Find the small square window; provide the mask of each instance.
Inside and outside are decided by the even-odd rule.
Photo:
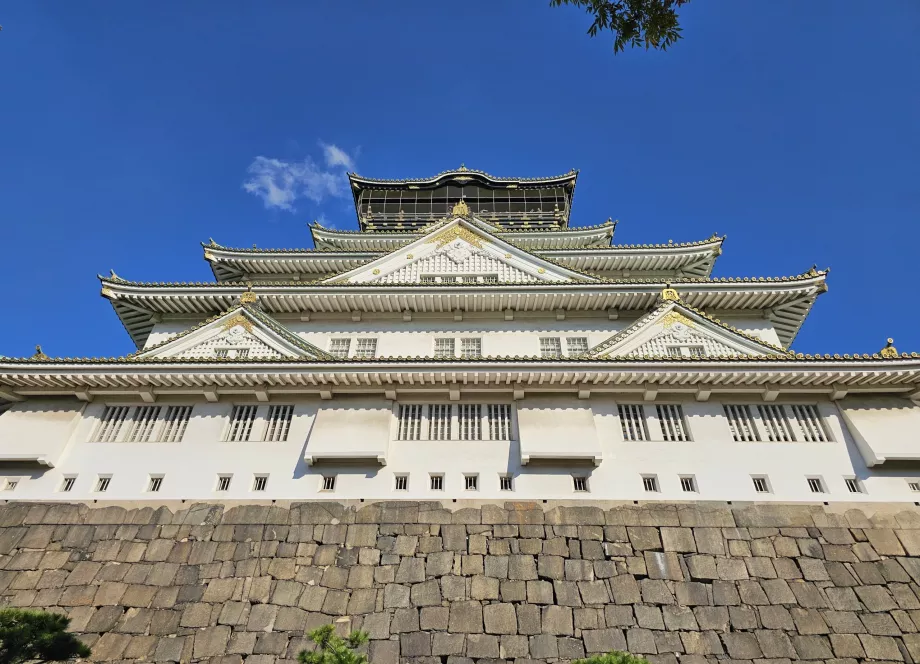
[[[465,489],[468,491],[478,491],[478,474],[469,474],[464,476],[465,480]]]
[[[109,487],[111,479],[111,476],[100,476],[97,481],[95,489],[96,492],[105,492]]]
[[[14,491],[18,485],[19,481],[18,479],[7,479],[4,486],[4,491]]]
[[[444,476],[439,474],[435,475],[430,475],[430,484],[431,490],[438,491],[444,491]]]
[[[697,492],[697,488],[695,478],[692,476],[681,476],[680,479],[681,488],[683,492]]]
[[[70,492],[75,484],[76,476],[69,476],[64,478],[60,491],[64,492]]]
[[[760,493],[770,493],[768,481],[766,477],[760,476],[753,476],[752,480],[755,492]]]
[[[408,475],[395,475],[395,491],[408,491]]]
[[[219,475],[217,485],[217,491],[228,491],[230,487],[231,483],[232,477],[231,475]]]
[[[255,475],[253,485],[253,491],[266,491],[267,486],[268,475]]]
[[[920,492],[920,482],[908,482],[908,486],[911,491],[914,492]]]
[[[229,355],[229,349],[225,348],[221,348],[219,349],[215,349],[214,354],[215,358],[222,359],[227,359]]]
[[[583,476],[573,476],[573,488],[575,492],[589,492],[588,479]]]
[[[513,491],[513,476],[509,475],[499,475],[500,487],[500,491]]]
[[[854,478],[845,478],[845,483],[849,492],[852,493],[864,493],[863,489],[858,479]]]
[[[336,484],[336,475],[327,475],[322,477],[322,491],[334,491]]]
[[[811,478],[807,478],[807,483],[809,488],[812,493],[826,493],[822,479],[815,477]]]
[[[642,477],[643,487],[646,492],[659,492],[659,488],[657,476],[653,475],[647,475]]]
[[[147,488],[148,492],[159,492],[161,488],[163,480],[163,475],[151,475],[149,479],[148,486]]]

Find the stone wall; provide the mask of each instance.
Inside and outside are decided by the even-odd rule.
[[[100,661],[210,662],[260,664],[294,662],[309,629],[329,622],[369,632],[372,664],[564,661],[612,649],[627,649],[662,664],[702,664],[706,661],[782,662],[793,659],[853,662],[862,659],[920,663],[920,509],[903,505],[852,509],[815,506],[598,505],[562,506],[516,503],[470,507],[432,503],[341,504],[325,502],[284,505],[180,505],[162,508],[15,503],[0,506],[0,598],[4,604],[64,611]]]

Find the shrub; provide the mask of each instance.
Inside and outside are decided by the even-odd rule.
[[[367,656],[353,652],[358,647],[368,641],[368,633],[360,631],[354,631],[347,638],[343,639],[334,633],[335,627],[330,624],[319,628],[309,633],[309,638],[317,645],[317,649],[312,652],[304,650],[299,653],[298,660],[301,664],[368,664]]]
[[[574,664],[649,664],[648,660],[642,657],[636,656],[629,653],[618,651],[614,651],[601,655],[596,655],[587,659],[577,660]]]
[[[73,635],[65,631],[71,620],[61,614],[32,610],[8,608],[0,610],[0,664],[19,664],[35,660],[46,662],[57,661],[64,661],[77,657],[89,657],[91,653],[90,649]]]

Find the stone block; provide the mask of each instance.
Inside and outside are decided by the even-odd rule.
[[[477,601],[459,601],[454,603],[450,606],[449,631],[456,633],[483,633],[483,615],[481,603]]]
[[[904,556],[905,552],[900,540],[893,530],[889,528],[878,528],[876,529],[866,529],[864,532],[869,543],[878,555],[885,556]]]
[[[632,546],[636,551],[653,550],[660,550],[662,547],[658,529],[653,527],[643,526],[631,526],[627,528],[628,537]]]
[[[543,607],[541,614],[542,628],[544,633],[560,636],[561,635],[572,636],[574,632],[572,609],[568,607],[553,605]]]
[[[390,626],[391,633],[396,634],[419,631],[420,627],[420,620],[418,608],[401,608],[394,611]]]
[[[549,634],[541,634],[536,636],[531,636],[529,640],[529,648],[531,657],[537,660],[542,659],[555,659],[559,656],[557,638]]]
[[[432,579],[423,583],[414,584],[411,588],[410,599],[413,605],[418,607],[425,606],[433,606],[440,605],[441,599],[440,584],[436,579]]]
[[[431,635],[424,632],[412,632],[400,634],[400,653],[402,658],[411,657],[422,657],[431,655]]]
[[[499,579],[485,576],[475,576],[471,578],[470,589],[470,598],[474,600],[495,600],[499,598]]]
[[[194,637],[194,646],[193,650],[195,658],[210,657],[216,657],[224,654],[230,637],[231,629],[229,626],[218,626],[206,628],[197,632]]]
[[[485,556],[485,575],[488,576],[500,579],[508,579],[509,561],[509,556],[490,556]]]
[[[521,604],[516,606],[516,610],[518,625],[518,634],[533,635],[542,633],[542,627],[540,613],[540,608],[531,604]]]
[[[450,634],[441,632],[433,633],[432,650],[432,655],[436,657],[441,657],[455,655],[462,655],[465,651],[465,644],[466,636],[462,634]]]
[[[654,633],[649,630],[638,628],[626,629],[627,648],[630,653],[639,655],[646,654],[657,654],[657,646],[655,640]]]
[[[639,585],[633,576],[628,574],[622,574],[609,580],[610,588],[614,603],[619,604],[635,604],[641,601]]]

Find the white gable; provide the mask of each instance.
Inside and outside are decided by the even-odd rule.
[[[249,331],[242,324],[236,324],[225,331],[177,353],[174,357],[179,358],[246,358],[257,359],[282,357],[281,353]]]
[[[594,280],[593,278],[554,264],[519,248],[497,237],[481,223],[458,217],[453,220],[432,230],[422,237],[408,245],[358,268],[330,278],[328,282],[351,283],[421,283],[432,277],[437,281],[456,281],[466,277],[476,277],[478,281],[495,281],[499,283],[552,281],[561,282]]]

